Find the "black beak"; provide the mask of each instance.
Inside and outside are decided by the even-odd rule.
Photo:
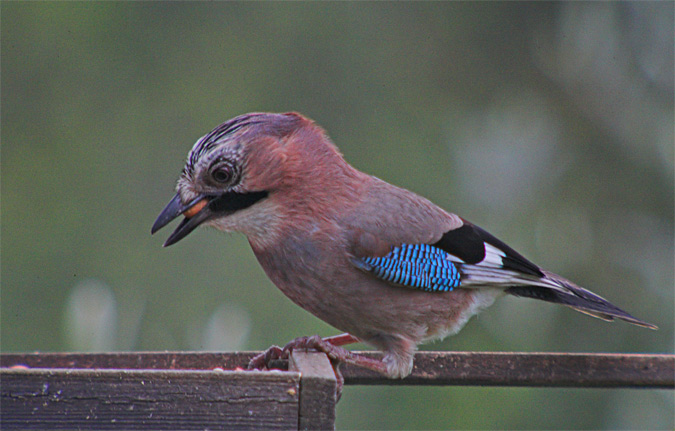
[[[205,200],[210,200],[205,196],[199,196],[184,206],[178,193],[173,198],[160,214],[153,225],[150,233],[153,234],[183,213]],[[169,237],[164,244],[165,248],[177,242],[186,236],[198,226],[209,218],[212,214],[207,203],[200,211],[190,217],[184,218],[179,225]]]
[[[202,223],[215,216],[224,216],[249,207],[268,196],[268,191],[259,191],[246,193],[228,192],[218,195],[200,195],[187,204],[183,204],[179,194],[176,194],[160,214],[151,228],[152,235],[181,214],[185,214],[185,217],[163,245],[166,247],[172,245],[186,236]]]

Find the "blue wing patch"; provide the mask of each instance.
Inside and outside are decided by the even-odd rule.
[[[449,254],[442,250],[426,244],[403,244],[399,247],[393,247],[390,253],[383,257],[367,257],[358,259],[357,265],[361,268],[372,273],[378,277],[389,282],[430,292],[447,292],[460,285],[460,272],[453,262],[449,260]]]

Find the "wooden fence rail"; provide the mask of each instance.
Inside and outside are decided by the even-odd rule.
[[[296,351],[289,361],[279,361],[278,366],[285,371],[251,372],[242,370],[256,352],[218,353],[165,352],[97,353],[41,353],[0,355],[0,422],[4,429],[330,429],[334,427],[336,379],[327,357],[321,353]],[[675,389],[675,355],[653,354],[493,353],[443,352],[418,352],[412,375],[402,380],[390,380],[369,371],[345,365],[342,369],[346,385],[453,385]],[[360,352],[375,357],[375,352]]]

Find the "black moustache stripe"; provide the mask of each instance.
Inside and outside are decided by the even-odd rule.
[[[209,203],[209,209],[215,213],[226,212],[233,212],[247,208],[267,197],[269,193],[266,191],[260,191],[256,192],[241,193],[233,192],[228,192],[213,198]]]

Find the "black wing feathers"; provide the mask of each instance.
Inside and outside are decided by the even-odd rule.
[[[544,275],[538,267],[500,240],[481,228],[465,221],[463,226],[445,233],[440,240],[433,245],[461,259],[466,263],[475,265],[483,261],[485,257],[485,243],[492,245],[503,252],[504,256],[502,262],[504,269],[508,269],[535,276],[544,277]]]

